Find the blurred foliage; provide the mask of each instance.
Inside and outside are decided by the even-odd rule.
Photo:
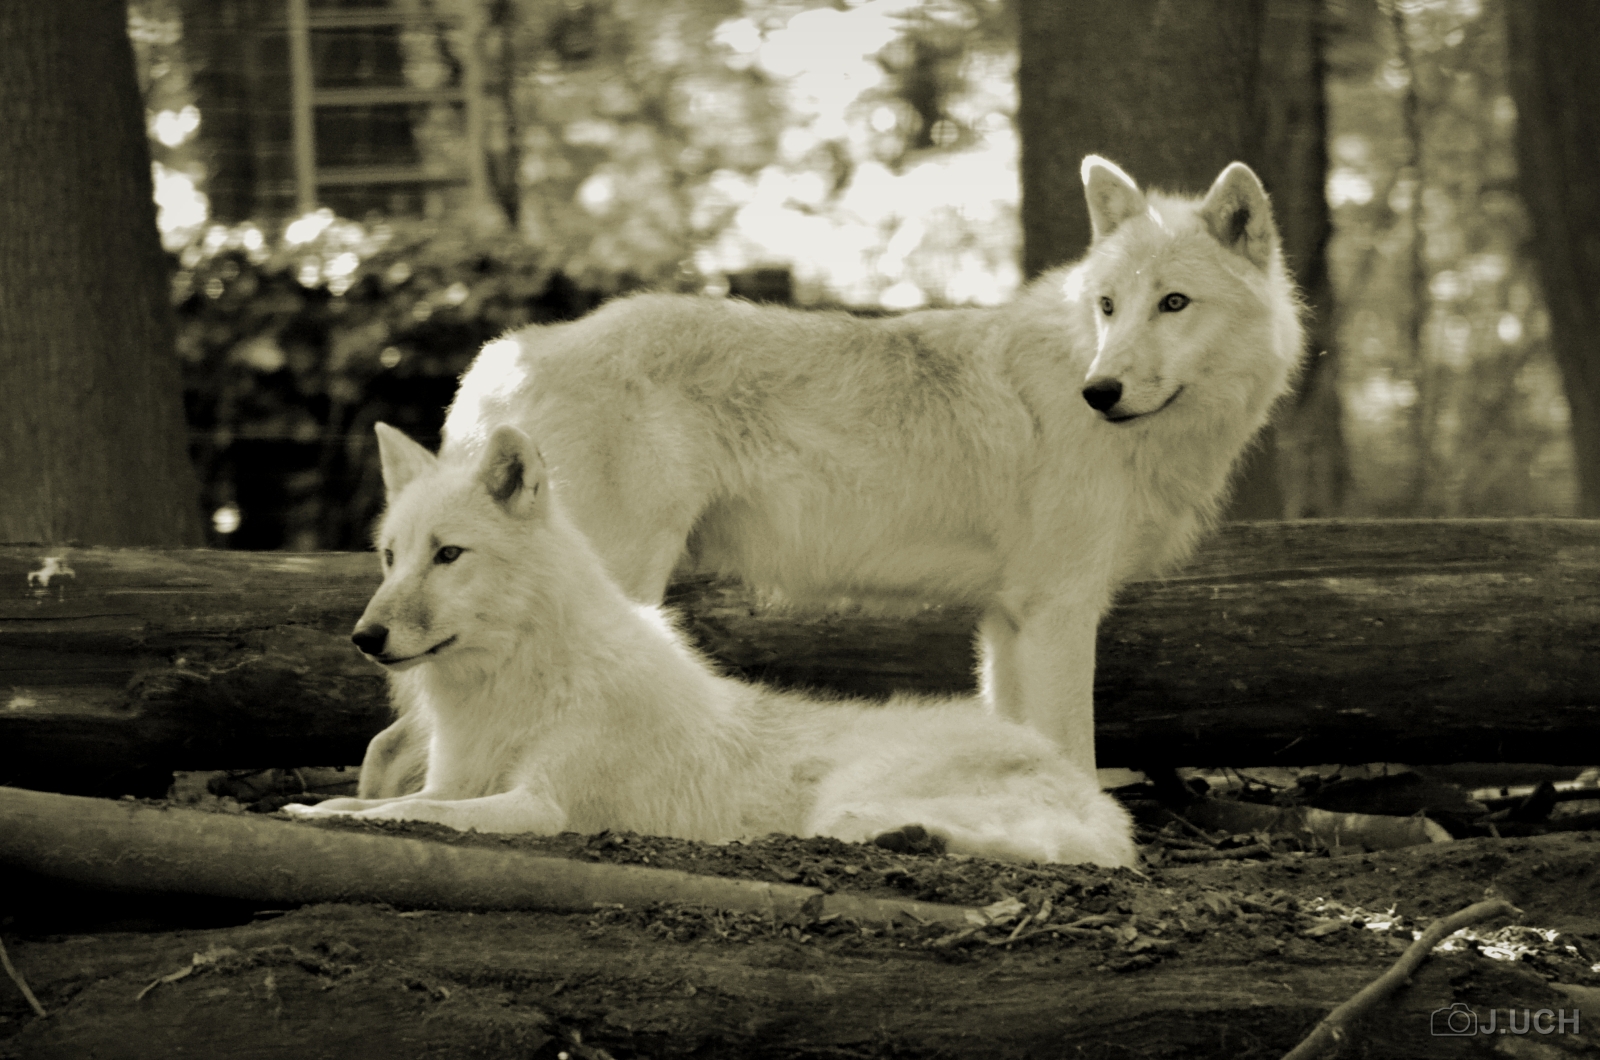
[[[459,230],[400,220],[365,226],[321,214],[299,220],[272,246],[256,226],[216,227],[183,251],[174,283],[191,443],[212,521],[212,543],[245,548],[360,548],[383,500],[372,424],[386,421],[435,446],[458,377],[482,344],[515,327],[575,318],[636,280],[613,276],[608,288],[581,288],[550,264],[544,252],[515,237],[472,238]]]
[[[607,296],[642,285],[715,292],[771,281],[795,300],[872,306],[1003,300],[1017,286],[1016,147],[1012,130],[1014,38],[1010,5],[998,0],[876,0],[840,7],[823,0],[497,0],[483,4],[487,148],[501,225],[456,215],[432,223],[371,215],[358,222],[320,213],[230,226],[207,223],[205,117],[197,109],[184,49],[180,0],[133,0],[129,21],[143,75],[164,240],[180,259],[174,285],[193,445],[217,544],[253,548],[359,548],[381,501],[370,424],[382,418],[433,444],[456,381],[478,345],[516,325],[575,317]],[[406,83],[436,84],[458,43],[441,34],[408,30],[391,45]],[[476,0],[430,0],[441,14]],[[396,0],[397,7],[420,10],[429,0]]]
[[[794,271],[796,299],[803,304],[826,300],[903,309],[930,304],[999,304],[1020,285],[1015,69],[1016,53],[1014,4],[1006,0],[877,0],[845,5],[747,0],[744,16],[717,27],[727,63],[763,73],[781,102],[776,156],[753,177],[727,170],[714,175],[705,211],[729,218],[715,239],[705,240],[694,255],[698,271],[709,276],[767,265],[785,265]]]
[[[1328,84],[1331,147],[1328,191],[1336,233],[1329,252],[1340,310],[1339,345],[1353,480],[1345,514],[1388,516],[1570,515],[1575,503],[1567,408],[1547,336],[1548,323],[1527,245],[1531,230],[1517,189],[1514,144],[1516,109],[1508,95],[1501,0],[1328,0],[1331,23]]]
[[[574,3],[513,0],[494,4],[486,46],[490,75],[486,91],[494,110],[488,122],[499,201],[526,240],[545,249],[572,276],[585,283],[628,270],[656,282],[674,280],[697,246],[727,222],[724,215],[699,208],[719,172],[756,172],[771,159],[781,118],[768,83],[757,71],[728,65],[715,35],[719,24],[742,13],[741,0],[596,0]]]
[[[141,61],[164,238],[179,260],[174,285],[195,450],[222,543],[237,547],[358,548],[382,499],[369,428],[381,418],[433,443],[458,375],[480,343],[520,324],[574,317],[616,292],[643,286],[716,293],[763,276],[798,302],[893,308],[1004,302],[1019,284],[1014,0],[391,0],[401,6],[451,11],[482,4],[490,171],[498,218],[268,218],[224,228],[207,221],[205,116],[194,107],[178,0],[133,0],[129,28]],[[1526,250],[1528,223],[1515,186],[1514,111],[1505,84],[1503,0],[1322,0],[1326,26],[1337,343],[1353,482],[1345,515],[1565,515],[1574,503],[1566,408],[1546,339],[1546,318]],[[407,81],[430,84],[455,44],[409,31],[401,49]]]
[[[167,249],[177,249],[196,236],[206,222],[206,199],[200,188],[206,173],[194,150],[202,116],[194,103],[189,67],[184,55],[182,25],[177,0],[132,0],[129,6],[129,34],[136,56],[136,66],[145,103],[159,226]]]

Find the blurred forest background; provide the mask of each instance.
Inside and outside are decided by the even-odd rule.
[[[214,547],[360,548],[381,501],[371,427],[382,418],[432,443],[459,374],[482,342],[521,324],[570,318],[621,292],[649,286],[874,311],[1005,302],[1024,280],[1018,100],[1019,12],[1010,0],[131,0],[129,26],[144,100],[161,239],[170,255],[189,435]],[[1316,488],[1287,489],[1282,516],[1564,516],[1581,511],[1567,406],[1534,257],[1534,229],[1518,185],[1518,111],[1509,79],[1508,0],[1319,0],[1307,82],[1325,109],[1326,290],[1318,298],[1317,378],[1330,400],[1291,447],[1320,461]],[[1111,141],[1085,146],[1122,162],[1143,182],[1135,151]],[[1059,183],[1078,196],[1075,164]]]

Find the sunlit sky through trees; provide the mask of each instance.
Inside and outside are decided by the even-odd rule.
[[[1018,194],[1014,47],[966,47],[941,106],[948,114],[924,133],[928,149],[907,151],[906,142],[918,118],[896,93],[887,69],[905,47],[909,16],[944,24],[954,35],[970,31],[968,4],[912,0],[868,0],[845,9],[798,3],[749,3],[745,15],[716,23],[710,43],[717,59],[732,71],[758,71],[775,88],[780,104],[771,161],[757,169],[718,167],[692,190],[691,227],[708,235],[688,249],[693,266],[716,292],[728,272],[779,265],[793,270],[800,300],[910,308],[930,303],[993,304],[1006,300],[1018,287]],[[176,251],[203,237],[209,220],[203,174],[157,162],[155,176],[163,239]],[[578,182],[571,203],[599,220],[622,218],[623,199],[633,193],[620,166],[601,164]],[[738,88],[700,78],[689,102],[691,123],[739,120]],[[148,117],[152,140],[177,149],[197,134],[202,116],[192,103],[175,104]],[[628,132],[615,119],[591,117],[565,123],[566,142],[610,146]],[[152,41],[173,41],[182,27],[136,17],[134,33]],[[523,163],[537,178],[549,164],[536,159]]]

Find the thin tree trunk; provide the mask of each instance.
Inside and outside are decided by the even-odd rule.
[[[48,3],[0,3],[0,259],[0,514],[0,541],[77,542],[112,545],[192,545],[200,542],[197,488],[187,457],[166,265],[157,234],[145,123],[123,0],[54,0]]]
[[[1578,483],[1578,515],[1600,517],[1600,319],[1600,63],[1595,60],[1600,33],[1600,0],[1517,0],[1506,5],[1511,92],[1518,111],[1517,146],[1521,189],[1533,222],[1535,255],[1540,267],[1550,319],[1551,342],[1565,385]]]
[[[1408,514],[1423,516],[1435,514],[1433,501],[1436,472],[1433,451],[1437,396],[1426,348],[1426,323],[1431,308],[1425,252],[1425,236],[1422,226],[1423,194],[1425,189],[1424,140],[1420,95],[1406,12],[1398,3],[1391,0],[1384,6],[1389,17],[1396,57],[1408,80],[1401,101],[1401,115],[1407,149],[1402,178],[1411,184],[1406,212],[1408,237],[1407,289],[1408,309],[1405,320],[1406,356],[1417,395],[1409,411],[1412,442],[1415,453],[1409,492],[1412,508]]]
[[[1280,411],[1274,424],[1277,458],[1255,472],[1245,468],[1232,517],[1249,518],[1252,485],[1275,470],[1282,511],[1271,508],[1271,492],[1262,497],[1261,516],[1271,518],[1333,517],[1341,514],[1349,473],[1338,379],[1334,296],[1326,252],[1333,228],[1324,185],[1328,168],[1324,46],[1324,6],[1321,0],[1269,0],[1262,44],[1262,89],[1259,95],[1266,145],[1259,162],[1261,176],[1270,189],[1287,261],[1306,301],[1306,368],[1296,392]]]
[[[203,121],[199,131],[200,147],[207,167],[206,188],[213,219],[232,224],[263,216],[265,204],[257,200],[261,181],[255,147],[258,101],[253,83],[252,57],[255,5],[249,0],[182,0],[183,52],[190,69],[190,80]]]

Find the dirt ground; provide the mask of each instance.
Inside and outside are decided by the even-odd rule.
[[[1141,872],[1006,863],[783,836],[718,846],[622,834],[505,839],[414,825],[387,827],[415,837],[979,907],[964,929],[901,920],[881,925],[803,915],[789,922],[689,907],[599,908],[588,914],[442,912],[340,904],[277,911],[214,898],[93,894],[13,873],[3,930],[10,957],[50,1015],[37,1019],[15,987],[0,982],[0,1058],[229,1057],[363,1058],[832,1057],[1241,1057],[1282,1055],[1326,1013],[1385,970],[1430,920],[1492,895],[1524,911],[1517,923],[1489,922],[1434,957],[1346,1041],[1341,1056],[1565,1058],[1600,1054],[1600,832],[1574,831],[1522,839],[1477,838],[1348,856],[1262,849],[1254,856],[1171,864],[1171,852],[1229,844],[1182,838],[1175,827],[1141,833],[1154,866]]]

